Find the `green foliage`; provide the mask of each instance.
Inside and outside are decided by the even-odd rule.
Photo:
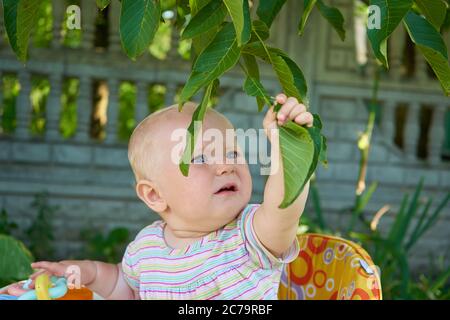
[[[135,115],[135,111],[137,91],[136,87],[133,83],[129,82],[122,82],[119,89],[119,112],[118,135],[120,140],[127,141],[131,135],[136,123],[134,115]]]
[[[0,260],[0,288],[13,282],[19,281],[28,278],[32,272],[31,265],[33,258],[30,252],[26,248],[23,243],[10,236],[0,233],[0,257],[2,257]]]
[[[36,28],[40,12],[41,0],[3,0],[3,6],[5,14],[5,25],[11,47],[17,55],[20,60],[24,62],[26,60],[28,48],[29,40],[32,30]]]
[[[149,112],[152,113],[160,109],[164,106],[165,102],[166,86],[156,84],[151,86],[149,92],[148,96],[148,100]]]
[[[335,30],[338,34],[341,40],[344,41],[345,39],[344,18],[341,12],[336,8],[328,6],[321,0],[304,0],[304,10],[298,27],[298,31],[299,35],[303,35],[304,29],[309,16],[313,8],[317,6],[317,8],[322,16],[326,19]]]
[[[99,9],[103,10],[104,9],[110,4],[111,0],[96,0],[96,3],[99,8]]]
[[[62,25],[62,44],[66,47],[73,48],[77,48],[81,46],[82,34],[82,30],[80,29],[69,29],[67,25],[67,21],[69,17],[69,13],[65,13],[64,18]],[[79,5],[81,0],[70,0],[71,4],[80,6]]]
[[[318,0],[304,0],[304,7],[300,22],[298,27],[298,31],[299,35],[303,35],[304,29],[306,25],[307,19],[308,21],[309,16],[317,1]]]
[[[12,222],[9,222],[8,215],[5,209],[3,208],[0,213],[0,234],[5,235],[11,235],[12,230],[17,229],[17,224]]]
[[[446,2],[442,0],[415,0],[415,4],[416,4],[420,12],[423,13],[427,20],[434,26],[437,31],[439,31],[445,20],[448,6]]]
[[[239,58],[240,51],[237,45],[234,26],[230,23],[225,23],[221,30],[217,34],[210,44],[201,53],[193,66],[193,70],[181,93],[181,104],[187,101],[203,87],[207,84],[211,83],[236,64]]]
[[[123,47],[130,58],[134,60],[146,50],[152,41],[155,34],[158,29],[161,11],[160,2],[152,0],[142,0],[138,1],[134,0],[123,0],[122,5],[120,21],[120,35]]]
[[[442,263],[440,267],[427,277],[422,274],[418,278],[412,274],[408,260],[413,254],[413,248],[436,223],[438,219],[443,213],[445,206],[450,202],[450,193],[447,193],[431,213],[430,210],[433,199],[423,199],[422,193],[423,183],[423,178],[416,188],[411,199],[407,193],[404,197],[390,229],[387,233],[377,228],[378,221],[374,220],[370,224],[366,219],[366,207],[376,188],[376,183],[372,184],[363,200],[357,203],[358,207],[344,210],[339,214],[348,214],[352,215],[351,223],[343,230],[329,226],[325,222],[317,187],[314,181],[311,185],[311,192],[315,217],[306,222],[302,219],[310,231],[315,232],[337,234],[358,242],[366,249],[373,259],[375,264],[380,268],[383,293],[384,299],[443,299],[450,295],[449,281],[450,277],[450,268]],[[356,209],[360,212],[358,216],[360,225],[353,225],[353,214]]]
[[[424,18],[410,11],[404,19],[405,26],[409,34],[411,39],[416,45],[422,53],[439,79],[443,89],[447,96],[450,96],[450,67],[448,61],[447,48],[439,32],[434,29],[433,25]]]
[[[33,135],[42,135],[45,133],[46,111],[46,104],[47,98],[50,92],[50,86],[49,81],[45,77],[39,76],[33,76],[31,84],[32,84],[32,88],[30,96],[32,111],[30,130]]]
[[[41,0],[40,10],[39,17],[37,23],[37,27],[33,31],[33,43],[35,47],[49,47],[50,43],[52,39],[52,28],[53,20],[52,11],[51,0]]]
[[[396,0],[392,1],[376,0],[371,0],[369,4],[378,6],[381,11],[381,29],[373,28],[369,28],[367,31],[368,37],[372,46],[375,56],[386,68],[388,67],[387,54],[387,40],[388,38],[401,22],[403,18],[407,13],[413,4],[413,0]]]
[[[48,200],[48,194],[44,192],[36,195],[34,200],[31,205],[37,211],[37,215],[32,222],[31,226],[26,230],[26,235],[30,244],[29,247],[34,256],[38,260],[47,260],[52,258],[54,253],[53,244],[54,237],[53,232],[52,220],[56,211],[58,210],[58,207],[49,205]]]
[[[244,0],[222,0],[227,8],[235,29],[235,33],[238,47],[244,44],[249,40],[250,36],[250,18],[248,6],[248,1]]]
[[[322,16],[326,19],[335,30],[338,34],[341,40],[344,41],[345,39],[344,18],[341,12],[336,8],[328,6],[321,0],[317,0],[317,7]]]
[[[260,1],[259,5],[256,12],[261,21],[265,23],[269,28],[277,15],[280,11],[283,5],[285,4],[286,0],[274,0],[270,1]]]
[[[180,163],[180,169],[183,175],[187,177],[189,170],[189,165],[193,156],[194,156],[193,152],[195,147],[195,143],[197,139],[197,134],[199,130],[198,126],[199,122],[203,121],[205,115],[207,110],[209,100],[214,89],[218,85],[218,81],[215,81],[206,88],[205,93],[199,106],[192,115],[192,119],[190,124],[187,130],[188,132],[186,144],[186,147],[182,156],[182,159]]]
[[[115,228],[105,235],[94,228],[82,230],[80,234],[81,239],[85,241],[86,245],[83,251],[83,259],[97,260],[112,263],[119,263],[121,260],[126,246],[129,241],[129,232],[126,228]]]
[[[181,39],[187,39],[196,37],[219,25],[223,22],[225,17],[227,13],[227,9],[225,5],[222,1],[214,0],[204,7],[191,19],[181,35]]]
[[[0,132],[9,133],[13,132],[16,126],[16,99],[19,93],[20,89],[20,85],[16,76],[8,74],[5,74],[1,82],[3,87],[3,100],[0,108],[1,120],[1,128]]]
[[[172,27],[170,23],[161,23],[154,37],[153,43],[149,46],[149,50],[152,55],[158,59],[162,60],[166,58],[169,51],[171,47],[171,37]]]
[[[69,138],[74,136],[76,132],[77,120],[77,98],[79,87],[79,80],[74,78],[69,78],[64,80],[63,84],[61,102],[62,110],[61,108],[60,123],[60,132],[64,138]]]

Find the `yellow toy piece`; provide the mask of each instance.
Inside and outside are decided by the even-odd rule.
[[[50,293],[49,295],[49,290],[52,286],[52,284],[50,278],[47,274],[42,274],[37,277],[35,283],[35,288],[37,300],[51,300]]]
[[[318,234],[303,234],[298,236],[300,250],[298,258],[284,267],[281,279],[278,295],[280,300],[381,300],[382,296],[379,271],[366,251],[353,242],[336,237]]]

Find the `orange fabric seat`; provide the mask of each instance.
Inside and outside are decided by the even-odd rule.
[[[300,247],[298,258],[283,268],[278,296],[282,300],[382,300],[382,295],[379,271],[366,251],[360,246],[353,242],[341,238],[318,234],[303,234],[298,236]]]

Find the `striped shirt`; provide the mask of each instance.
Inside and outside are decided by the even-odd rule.
[[[143,229],[128,246],[122,261],[123,272],[126,280],[132,289],[138,292],[141,299],[221,299],[225,300],[238,299],[277,299],[278,288],[283,264],[293,261],[299,253],[299,245],[296,238],[285,254],[278,258],[271,254],[259,241],[253,228],[253,217],[260,204],[248,204],[238,217],[222,228],[203,237],[199,240],[182,249],[174,249],[167,246],[164,239],[164,221],[157,221]]]

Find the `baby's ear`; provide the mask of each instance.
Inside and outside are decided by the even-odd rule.
[[[167,203],[161,196],[154,183],[154,182],[147,180],[139,180],[136,184],[136,192],[139,198],[151,209],[156,212],[160,213],[165,211],[167,207]]]

